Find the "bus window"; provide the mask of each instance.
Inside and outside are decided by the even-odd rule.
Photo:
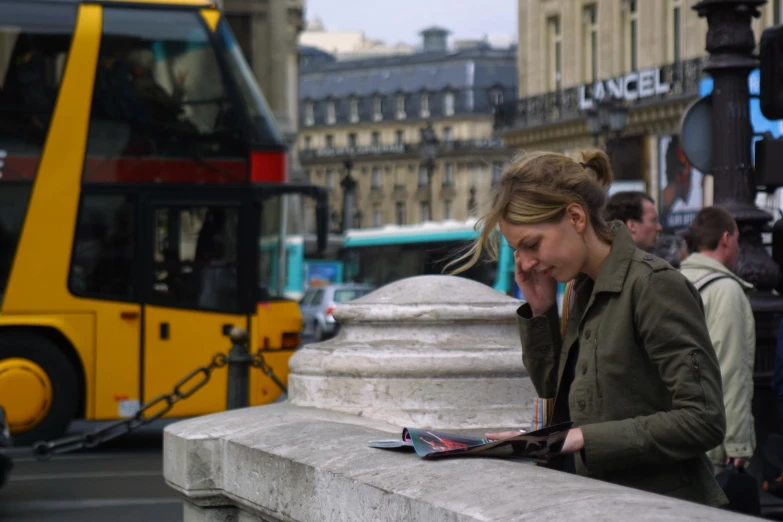
[[[216,206],[202,207],[157,207],[154,213],[155,225],[152,300],[155,304],[179,307],[230,312],[235,312],[239,309],[237,263],[239,214],[237,208]]]
[[[276,145],[283,141],[281,134],[278,129],[274,126],[275,120],[269,107],[263,95],[257,87],[254,75],[232,33],[227,22],[222,18],[217,29],[218,42],[225,55],[229,70],[238,86],[246,108],[249,114],[255,135],[255,144],[260,146],[267,145]]]
[[[31,184],[11,183],[4,184],[0,183],[0,305],[2,304],[2,300],[9,277],[18,240],[31,190]]]
[[[242,127],[246,124],[226,82],[206,28],[197,12],[108,8],[104,9],[103,32],[95,78],[84,180],[96,182],[137,181],[206,181],[235,183],[247,179],[247,140],[242,138],[248,133]],[[162,161],[182,158],[184,162]]]
[[[74,242],[69,281],[69,288],[75,295],[90,296],[119,300],[129,300],[133,299],[134,225],[135,205],[131,197],[121,195],[85,194],[82,199]]]
[[[28,5],[23,2],[0,2],[0,305],[8,281],[31,191],[32,181],[35,177],[54,107],[71,40],[71,35],[76,17],[76,7],[72,5],[50,5],[43,12],[38,5]]]
[[[258,300],[262,302],[282,298],[284,289],[284,279],[280,268],[286,265],[281,258],[284,250],[285,231],[281,229],[284,225],[281,220],[284,211],[285,201],[285,196],[274,196],[264,200],[262,205],[260,221],[259,254],[259,293]]]

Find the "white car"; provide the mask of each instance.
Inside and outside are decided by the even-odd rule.
[[[316,340],[321,341],[333,336],[337,333],[338,325],[332,314],[337,305],[362,297],[375,289],[373,286],[349,283],[345,284],[335,284],[318,287],[312,287],[306,290],[299,303],[304,325],[302,335],[306,337],[312,337]]]

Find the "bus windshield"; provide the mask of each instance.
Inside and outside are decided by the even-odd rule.
[[[242,51],[235,39],[225,19],[221,19],[217,31],[217,39],[220,48],[224,53],[229,70],[239,90],[252,123],[252,127],[256,135],[255,140],[257,145],[276,145],[282,142],[282,137],[275,124],[275,120],[265,98],[257,86],[256,80],[251,69],[248,64]]]
[[[236,182],[247,178],[247,160],[251,144],[282,145],[279,134],[255,84],[228,28],[222,25],[216,45],[210,37],[208,28],[198,12],[158,9],[108,8],[104,9],[103,31],[96,74],[89,132],[85,180],[96,182],[132,181],[179,181]],[[186,161],[172,165],[174,159]]]

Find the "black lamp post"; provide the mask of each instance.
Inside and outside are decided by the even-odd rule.
[[[436,136],[431,123],[429,121],[426,126],[420,130],[420,143],[419,148],[421,161],[425,168],[427,174],[428,206],[429,220],[432,220],[433,196],[432,180],[439,141]]]
[[[783,310],[783,298],[772,292],[779,280],[779,267],[766,252],[761,235],[773,216],[755,206],[756,188],[751,154],[752,130],[749,113],[748,74],[759,65],[753,54],[756,44],[751,24],[752,18],[759,16],[759,7],[765,4],[767,0],[702,0],[693,7],[708,23],[706,46],[709,56],[703,69],[715,80],[712,95],[712,173],[714,180],[714,202],[730,211],[734,216],[740,231],[740,250],[734,270],[740,277],[755,285],[757,290],[750,297],[756,325],[756,357],[754,369],[756,384],[753,401],[756,423],[757,447],[762,448],[768,433],[778,428],[775,423],[776,399],[770,385],[778,328]]]
[[[597,148],[600,143],[600,138],[603,134],[606,137],[607,146],[610,136],[619,137],[625,128],[628,114],[628,108],[620,102],[612,99],[603,99],[601,100],[596,100],[593,107],[587,111],[587,122],[588,132],[594,137],[594,144]]]
[[[351,173],[353,166],[353,162],[352,158],[348,158],[343,162],[346,171],[345,175],[340,184],[343,189],[342,216],[342,222],[341,231],[344,232],[351,228],[354,228],[354,220],[356,201],[356,187],[357,183],[352,176]]]
[[[759,9],[767,0],[703,0],[693,7],[701,17],[706,17],[708,22],[706,45],[709,56],[703,69],[715,80],[712,94],[713,136],[712,174],[714,179],[714,202],[732,212],[739,226],[741,247],[735,270],[739,276],[763,290],[771,290],[777,285],[779,268],[767,253],[762,243],[761,232],[772,219],[770,214],[755,206],[756,191],[751,153],[753,130],[750,122],[748,76],[751,70],[759,65],[753,54],[756,43],[750,20],[759,16]]]

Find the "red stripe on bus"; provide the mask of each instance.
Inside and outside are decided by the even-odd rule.
[[[287,181],[287,173],[286,156],[284,152],[251,152],[250,173],[251,182],[276,182],[283,183]]]
[[[126,158],[112,159],[88,158],[86,162],[83,181],[89,183],[202,183],[233,184],[247,182],[247,162],[243,160],[207,159],[197,161],[191,160],[152,158]]]

